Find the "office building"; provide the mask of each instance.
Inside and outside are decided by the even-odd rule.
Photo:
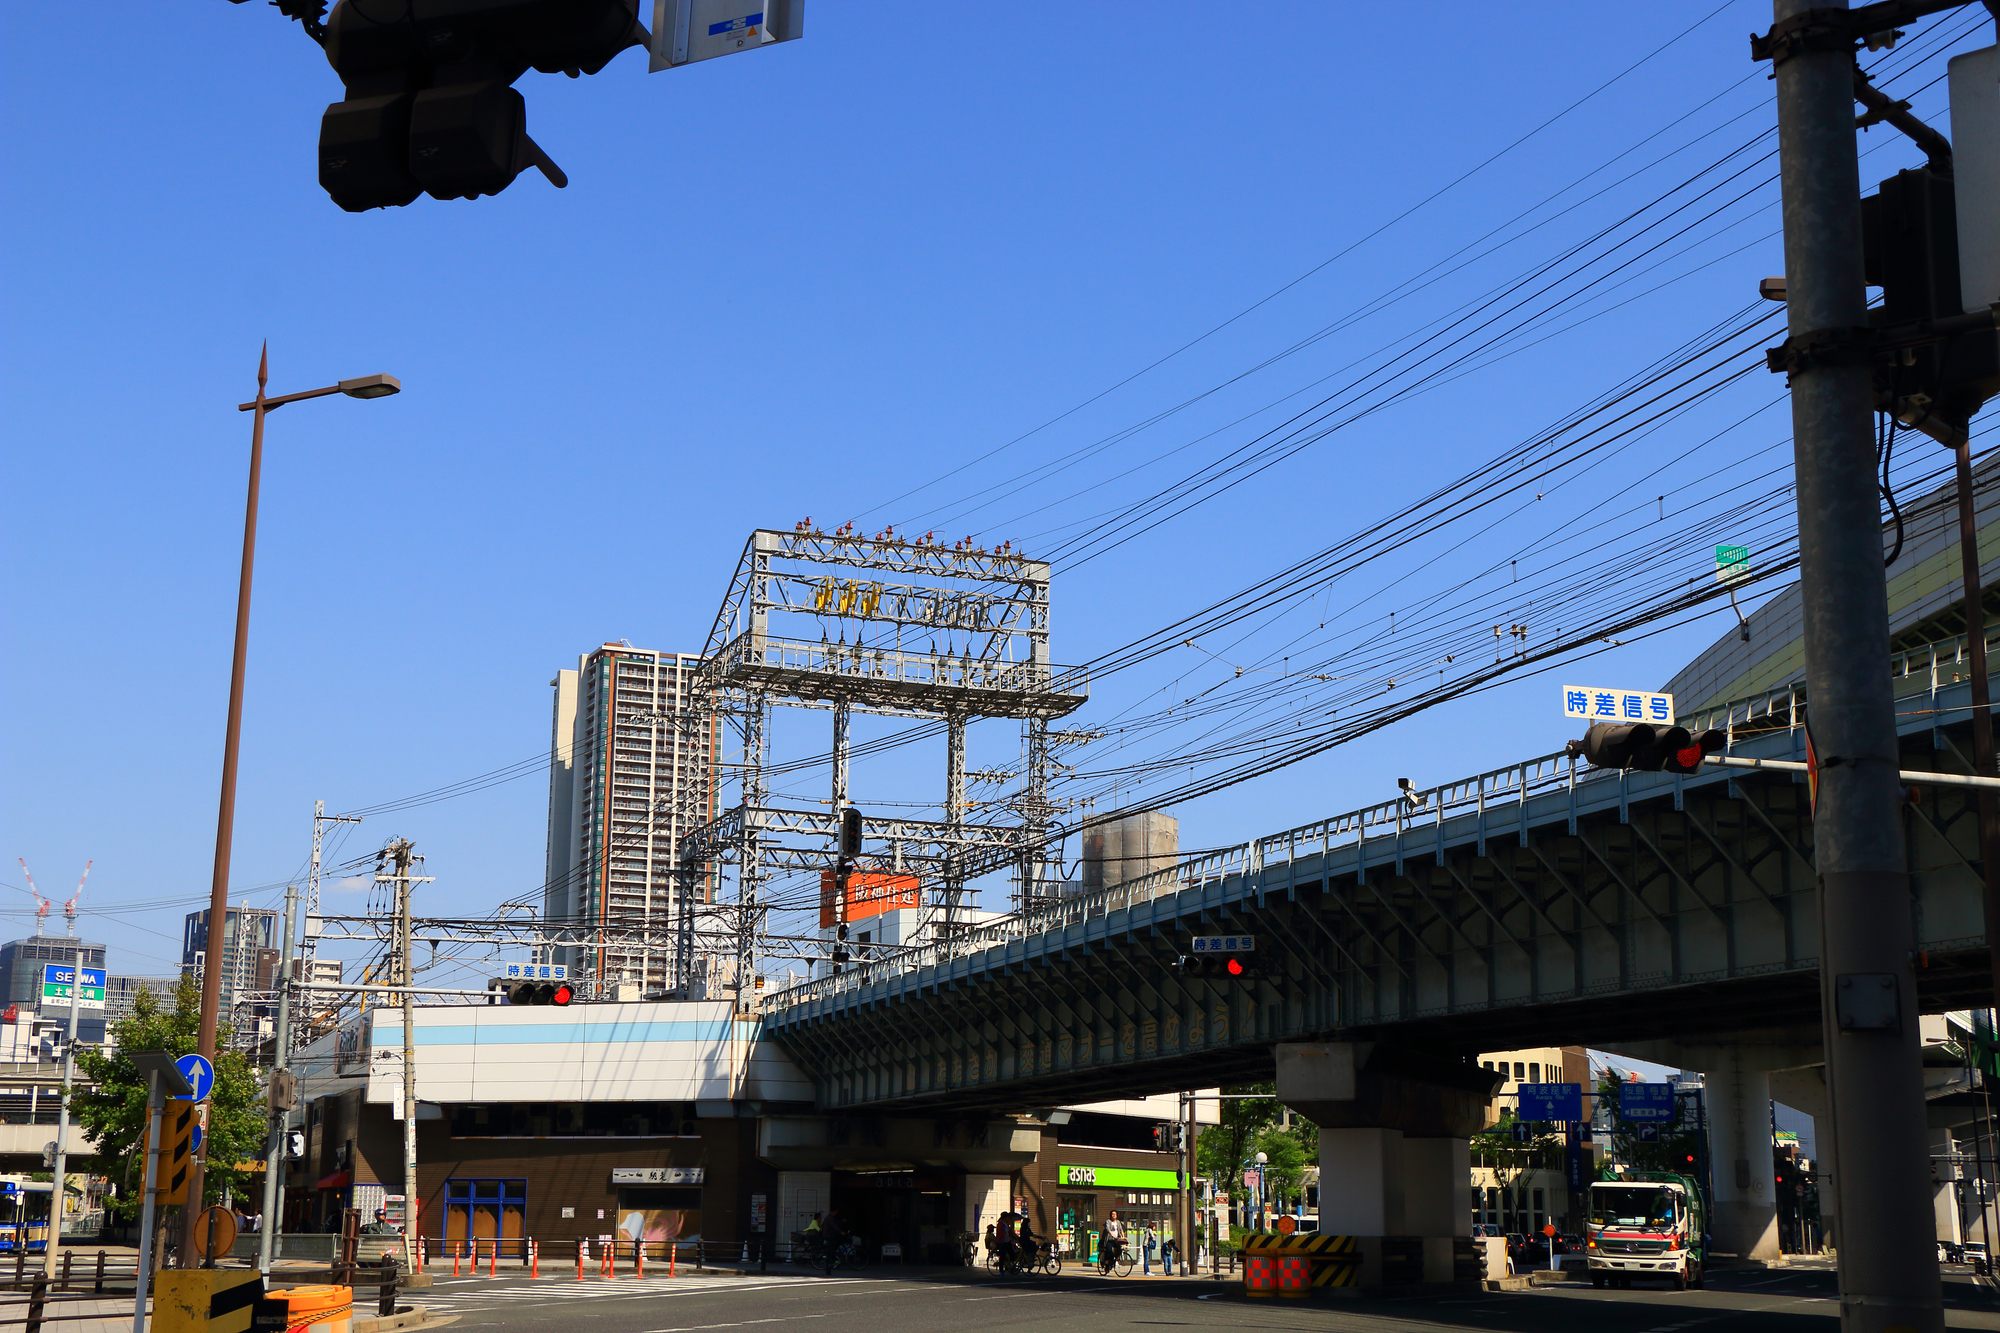
[[[577,669],[559,671],[551,683],[554,692],[544,916],[549,921],[645,926],[658,934],[650,945],[616,940],[550,950],[548,961],[568,964],[577,979],[637,983],[648,994],[668,986],[673,959],[667,942],[676,901],[675,846],[682,833],[715,815],[719,719],[688,717],[690,677],[701,659],[692,655],[645,651],[611,643],[581,657]],[[714,869],[705,867],[695,892],[705,902],[714,893]]]
[[[59,1000],[45,1003],[43,995],[44,970],[50,963],[73,969],[81,949],[85,968],[104,968],[106,955],[105,945],[66,936],[36,936],[0,945],[0,1009],[14,1010],[19,1021],[30,1022],[37,1017],[67,1029],[70,1007]],[[104,1038],[106,1012],[86,1006],[78,1015],[78,1038],[81,1043],[100,1044]]]

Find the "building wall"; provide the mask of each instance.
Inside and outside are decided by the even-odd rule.
[[[691,729],[685,725],[689,677],[699,658],[608,644],[581,658],[576,672],[559,671],[554,681],[545,918],[640,923],[667,930],[677,903],[675,852],[685,816],[704,821],[716,814],[716,756],[721,743],[718,718]],[[579,979],[639,981],[650,992],[669,984],[669,950],[609,946],[555,950]],[[715,872],[705,870],[698,894],[712,898]]]

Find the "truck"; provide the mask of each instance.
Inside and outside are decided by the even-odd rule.
[[[1702,1190],[1695,1177],[1663,1172],[1627,1172],[1618,1179],[1593,1182],[1589,1187],[1585,1248],[1591,1285],[1629,1287],[1635,1277],[1668,1279],[1676,1291],[1704,1286],[1707,1231],[1706,1205]]]

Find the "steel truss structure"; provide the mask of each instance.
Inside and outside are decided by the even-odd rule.
[[[747,542],[693,676],[687,726],[720,716],[740,739],[739,801],[710,820],[687,818],[677,852],[682,904],[675,948],[677,990],[687,995],[706,960],[697,920],[696,887],[713,867],[734,866],[734,955],[729,981],[744,1007],[755,989],[767,913],[759,892],[773,870],[832,870],[840,815],[849,805],[850,718],[855,712],[934,721],[948,738],[943,820],[865,819],[864,856],[886,869],[916,869],[926,876],[925,930],[946,939],[962,925],[964,885],[980,875],[1011,866],[1018,872],[1017,899],[1032,902],[1049,875],[1048,824],[1060,808],[1049,800],[1050,724],[1086,702],[1086,673],[1049,661],[1050,567],[1014,552],[800,528],[791,531],[757,530]],[[831,800],[826,810],[780,807],[768,799],[770,714],[776,706],[830,711]],[[1016,720],[1023,728],[1023,773],[1012,825],[970,823],[967,817],[966,727],[981,717]],[[816,620],[817,640],[797,629]]]

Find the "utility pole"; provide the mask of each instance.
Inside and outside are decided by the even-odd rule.
[[[1902,827],[1899,750],[1887,660],[1889,633],[1880,528],[1854,102],[1854,38],[1844,0],[1775,0],[1773,33],[1764,43],[1775,64],[1803,619],[1811,737],[1820,771],[1813,819],[1821,931],[1820,970],[1827,1077],[1841,1175],[1839,1264],[1842,1326],[1848,1333],[1941,1332],[1944,1323],[1934,1250],[1908,876]]]
[[[45,1249],[45,1272],[51,1278],[56,1277],[61,1239],[61,1223],[66,1207],[66,1159],[74,1065],[74,1048],[77,1040],[79,1012],[83,996],[85,951],[80,943],[75,950],[67,1039],[64,1055],[62,1089],[52,1166],[53,1170],[49,1234]]]
[[[406,1271],[415,1272],[415,1236],[418,1225],[417,1136],[416,1128],[417,1088],[414,1040],[414,992],[408,988],[414,985],[411,890],[415,883],[431,882],[433,877],[411,875],[410,870],[415,858],[412,842],[398,837],[387,847],[395,862],[393,875],[376,874],[376,881],[395,884],[396,904],[396,950],[399,962],[395,982],[403,988],[401,995],[403,1026],[403,1087],[402,1091],[404,1206],[403,1228]]]
[[[262,1211],[263,1219],[258,1240],[258,1269],[268,1276],[274,1256],[274,1237],[282,1215],[284,1199],[282,1173],[295,1085],[290,1075],[292,967],[297,885],[287,885],[278,980],[278,1006],[276,1039],[271,1077],[265,1176]],[[318,850],[318,825],[316,812],[315,854]]]

